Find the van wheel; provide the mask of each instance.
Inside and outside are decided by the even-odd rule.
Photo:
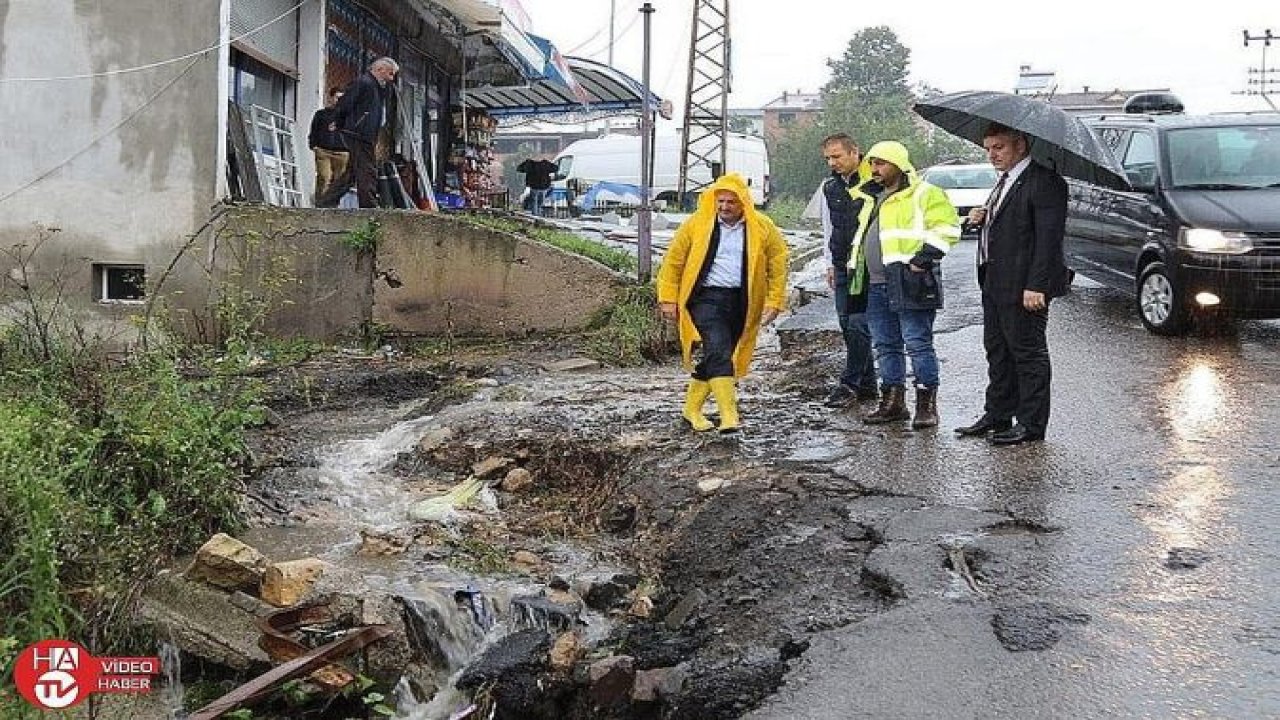
[[[1180,335],[1186,332],[1190,314],[1181,292],[1174,284],[1163,263],[1157,261],[1146,265],[1139,276],[1137,292],[1137,309],[1142,322],[1146,329],[1156,334],[1169,336]]]

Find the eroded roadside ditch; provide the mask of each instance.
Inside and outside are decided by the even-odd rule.
[[[674,368],[545,372],[537,351],[446,365],[353,359],[300,366],[274,376],[273,423],[254,440],[260,482],[253,488],[255,527],[240,537],[272,560],[319,559],[325,569],[298,604],[324,609],[291,631],[303,648],[314,648],[363,626],[384,625],[393,633],[342,660],[356,674],[376,681],[384,705],[407,718],[738,718],[774,692],[813,634],[859,621],[922,592],[998,597],[1001,553],[1039,533],[997,513],[929,507],[918,498],[878,495],[835,469],[831,460],[857,447],[832,448],[827,411],[795,391],[797,375],[821,384],[822,363],[772,358],[775,372],[747,384],[744,406],[756,429],[735,443],[693,436],[672,421],[680,388]],[[246,594],[196,587],[174,573],[161,578],[148,602],[153,625],[185,652],[189,678],[211,697],[250,680],[273,664],[258,644],[257,621],[280,611]],[[468,483],[481,488],[447,515],[415,520],[415,507]],[[307,717],[345,717],[373,706],[357,699],[322,712]],[[279,697],[258,706],[256,717],[293,716]],[[325,689],[305,679],[291,687],[323,698]]]

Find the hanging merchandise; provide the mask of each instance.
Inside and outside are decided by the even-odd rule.
[[[448,172],[445,177],[446,192],[439,200],[442,207],[488,207],[497,188],[489,169],[493,161],[493,138],[498,122],[481,109],[467,109],[464,124],[462,110],[455,108],[453,112],[453,126],[455,134],[451,147]],[[466,138],[462,135],[465,126]]]

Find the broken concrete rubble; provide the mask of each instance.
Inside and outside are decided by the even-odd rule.
[[[267,558],[254,548],[224,533],[217,533],[199,548],[192,563],[185,572],[186,578],[226,590],[251,590],[256,588],[268,563]]]
[[[327,563],[316,558],[303,559],[273,563],[267,567],[263,575],[260,596],[266,601],[278,607],[289,607],[298,603],[309,591],[326,569]]]

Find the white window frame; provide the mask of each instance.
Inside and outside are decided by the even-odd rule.
[[[146,303],[146,266],[139,264],[117,263],[95,263],[93,269],[97,285],[96,302],[103,304],[141,305]],[[110,275],[112,271],[127,271],[134,270],[142,272],[143,288],[143,297],[134,299],[116,298],[109,297]]]

